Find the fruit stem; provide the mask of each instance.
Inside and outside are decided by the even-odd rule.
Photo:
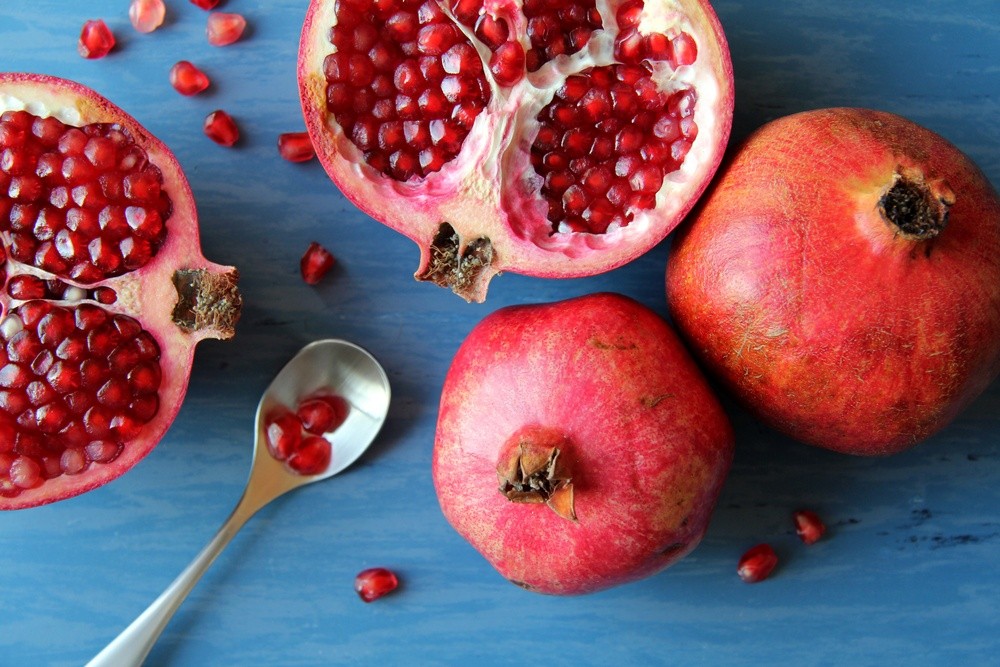
[[[954,194],[944,182],[928,183],[920,172],[898,170],[892,183],[879,200],[878,205],[879,212],[901,238],[919,241],[928,240],[937,236],[947,226],[949,209],[955,200]]]
[[[510,501],[518,503],[544,503],[558,515],[568,520],[576,522],[571,475],[562,452],[569,442],[563,435],[553,430],[537,426],[529,426],[517,432],[507,441],[502,449],[497,466],[499,489]]]
[[[237,287],[238,275],[235,269],[217,273],[204,269],[182,269],[175,272],[173,281],[179,298],[172,314],[173,321],[184,330],[192,332],[199,332],[226,340],[235,334],[235,326],[241,311],[242,299]]]

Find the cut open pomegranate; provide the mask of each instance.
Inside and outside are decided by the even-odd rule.
[[[574,277],[604,272],[628,262],[649,250],[676,226],[703,191],[718,166],[730,134],[733,106],[733,74],[727,44],[717,17],[706,0],[562,0],[558,2],[457,0],[312,0],[305,22],[299,56],[299,83],[305,119],[321,162],[343,193],[369,215],[413,239],[422,249],[416,277],[446,286],[468,300],[484,300],[491,277],[504,270],[543,277]]]
[[[171,152],[127,114],[91,90],[72,82],[38,75],[0,74],[0,351],[0,509],[23,508],[63,499],[87,491],[118,477],[150,452],[173,421],[186,391],[194,347],[202,339],[231,337],[240,309],[236,270],[206,261],[200,252],[196,208],[188,184]]]

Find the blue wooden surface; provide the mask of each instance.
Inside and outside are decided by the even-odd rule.
[[[506,583],[444,522],[437,505],[429,472],[437,396],[451,356],[472,325],[496,307],[608,290],[623,292],[666,314],[662,285],[667,242],[631,265],[597,278],[554,282],[505,274],[494,281],[488,303],[470,306],[444,290],[412,281],[418,253],[412,243],[355,211],[314,163],[293,166],[276,157],[277,134],[302,129],[295,79],[296,50],[306,0],[226,0],[220,8],[243,12],[251,25],[244,42],[222,49],[206,45],[203,12],[184,0],[171,0],[167,25],[153,35],[136,34],[126,20],[126,0],[1,0],[0,69],[35,71],[77,79],[115,100],[173,148],[189,176],[199,205],[205,255],[240,267],[246,307],[236,340],[200,346],[185,406],[161,445],[129,474],[100,490],[51,506],[0,515],[0,665],[78,665],[84,663],[151,601],[204,545],[234,505],[248,470],[253,411],[271,375],[303,344],[318,337],[344,337],[368,347],[388,368],[395,400],[383,436],[354,469],[328,483],[296,492],[265,509],[241,532],[188,599],[150,656],[150,665],[298,665],[614,664],[996,664],[1000,646],[1000,388],[997,383],[945,432],[891,460],[847,458],[798,445],[760,426],[728,402],[738,435],[738,456],[707,537],[691,556],[655,578],[595,595],[567,599],[536,596]],[[951,139],[980,165],[994,184],[1000,183],[1000,6],[997,0],[840,0],[721,0],[715,4],[730,41],[738,83],[734,141],[770,118],[807,108],[838,105],[868,106],[901,113]],[[783,561],[772,580],[745,586],[734,574],[742,550],[765,539],[774,543]],[[397,593],[369,606],[360,602],[351,589],[354,573],[375,564],[395,568],[404,582]],[[74,46],[84,19],[104,17],[120,37],[120,48],[103,61],[83,61]],[[297,276],[298,258],[311,239],[325,243],[342,262],[322,287],[306,287]],[[181,57],[201,64],[217,83],[209,95],[183,99],[168,86],[166,70]],[[218,106],[231,111],[246,137],[237,149],[222,149],[201,136],[201,119]],[[791,532],[788,513],[800,505],[816,508],[832,525],[827,540],[806,549]]]

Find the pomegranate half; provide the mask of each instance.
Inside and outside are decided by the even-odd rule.
[[[777,120],[756,131],[720,174],[697,217],[676,236],[667,269],[667,293],[673,318],[707,367],[768,424],[801,441],[842,452],[865,455],[888,454],[904,450],[944,427],[994,380],[1000,371],[1000,197],[977,167],[954,146],[932,132],[898,116],[878,111],[840,108],[804,112]]]
[[[312,0],[305,20],[299,56],[299,85],[306,124],[322,164],[339,189],[365,213],[414,240],[422,251],[415,278],[446,286],[467,300],[484,301],[490,279],[501,271],[546,277],[575,277],[600,273],[630,262],[662,240],[687,213],[716,170],[729,137],[733,108],[733,72],[726,41],[717,17],[706,0],[441,0]]]
[[[433,459],[433,479],[444,516],[504,577],[529,590],[551,594],[579,594],[598,590],[646,577],[676,562],[695,547],[704,533],[732,459],[734,435],[728,419],[692,359],[666,322],[645,306],[618,294],[596,294],[553,303],[503,308],[486,317],[472,331],[456,353],[443,386]]]
[[[186,391],[194,347],[203,338],[230,338],[241,308],[236,269],[207,262],[201,254],[194,199],[180,167],[170,151],[126,113],[93,91],[74,82],[41,75],[3,72],[0,76],[0,457],[0,509],[25,508],[81,494],[121,475],[151,451],[173,421]]]

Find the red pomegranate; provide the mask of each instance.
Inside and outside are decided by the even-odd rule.
[[[145,456],[163,436],[179,408],[187,386],[194,347],[202,338],[230,338],[240,309],[236,270],[206,261],[200,251],[195,203],[181,169],[169,150],[128,115],[95,92],[70,81],[30,74],[0,74],[0,420],[0,509],[25,508],[84,493],[119,476]]]
[[[299,60],[299,84],[306,123],[320,160],[340,190],[367,214],[416,241],[422,254],[415,278],[447,286],[467,300],[483,301],[491,277],[502,271],[546,277],[573,277],[601,273],[631,261],[661,241],[687,213],[718,167],[732,125],[733,79],[727,44],[717,17],[706,0],[523,0],[376,0],[312,0],[304,23]]]
[[[955,147],[928,130],[893,114],[859,109],[823,109],[775,120],[752,135],[722,172],[695,219],[676,237],[667,270],[667,292],[673,318],[705,365],[767,423],[801,441],[842,452],[865,455],[888,454],[904,450],[944,427],[997,377],[1000,366],[1000,199],[982,173]]]
[[[581,594],[646,577],[676,562],[695,547],[703,535],[732,459],[734,437],[729,421],[684,347],[665,321],[643,305],[617,294],[596,294],[554,303],[504,308],[492,313],[473,329],[456,354],[443,386],[433,459],[434,485],[445,517],[504,577],[529,590],[551,594]]]

